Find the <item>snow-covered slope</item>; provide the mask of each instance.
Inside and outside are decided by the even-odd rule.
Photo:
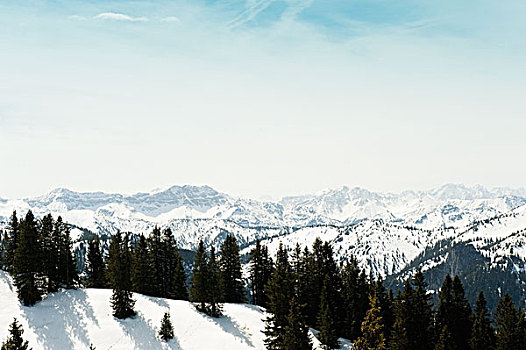
[[[265,313],[259,307],[241,304],[224,304],[224,317],[216,319],[197,312],[191,303],[187,302],[150,297],[135,294],[137,316],[126,320],[118,320],[111,316],[110,298],[111,290],[95,289],[84,289],[63,291],[50,295],[43,301],[32,307],[23,307],[19,303],[10,277],[0,270],[0,299],[2,303],[0,310],[0,340],[5,340],[8,335],[8,326],[16,316],[25,331],[24,336],[34,350],[46,349],[59,350],[88,349],[91,343],[99,350],[132,350],[180,349],[189,350],[222,349],[226,350],[243,349],[264,349],[263,334]],[[157,335],[164,312],[170,312],[175,338],[167,343],[160,341]],[[349,342],[344,342],[341,349],[348,349]],[[319,349],[319,342],[313,338],[313,342]]]

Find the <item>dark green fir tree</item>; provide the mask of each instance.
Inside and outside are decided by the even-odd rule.
[[[265,320],[265,329],[263,332],[265,335],[265,344],[267,349],[272,350],[281,350],[284,342],[285,328],[288,323],[287,319],[290,309],[290,299],[293,294],[293,281],[291,275],[291,269],[287,252],[281,242],[277,253],[275,267],[272,276],[265,288],[265,292],[269,299],[267,306],[267,311],[269,315]]]
[[[173,339],[174,337],[174,330],[171,322],[169,313],[165,312],[161,322],[161,326],[159,332],[159,336],[163,341],[167,341]]]
[[[229,234],[221,246],[219,254],[220,278],[221,301],[229,303],[240,303],[245,301],[244,286],[242,279],[241,265],[239,249],[236,238],[232,235]]]
[[[470,348],[473,350],[495,350],[495,337],[494,330],[492,326],[483,292],[480,292],[477,299],[474,314],[474,319],[470,342]]]
[[[208,268],[208,257],[204,246],[204,242],[201,240],[199,243],[194,260],[193,270],[193,274],[191,278],[190,295],[190,300],[195,303],[198,310],[202,312],[206,312],[206,305],[208,297],[207,293],[208,275],[209,277]]]
[[[14,265],[16,249],[18,244],[20,233],[20,229],[19,222],[16,211],[13,211],[12,215],[10,219],[7,232],[8,232],[7,237],[5,256],[5,263],[6,268],[9,273],[14,274]]]
[[[312,350],[312,344],[309,335],[309,328],[306,323],[303,308],[298,302],[294,296],[290,303],[290,310],[286,319],[287,323],[284,328],[284,332],[282,349],[293,350]]]
[[[321,302],[320,313],[318,317],[319,331],[318,337],[324,349],[327,350],[335,349],[339,348],[339,343],[337,333],[337,329],[335,317],[332,311],[336,308],[331,304],[334,302],[331,298],[331,293],[329,292],[330,284],[329,276],[326,276],[321,295]]]
[[[449,330],[447,325],[445,325],[442,329],[440,333],[440,335],[435,346],[435,350],[460,350],[457,346],[453,339],[450,331]]]
[[[112,237],[109,248],[108,255],[108,271],[109,279],[113,292],[111,299],[111,304],[115,318],[124,319],[135,315],[134,306],[135,302],[132,297],[131,272],[131,255],[129,247],[128,235],[125,235],[123,240],[120,231]]]
[[[1,345],[1,350],[28,350],[28,342],[24,340],[22,336],[24,332],[21,326],[15,318],[13,322],[9,328],[9,336],[5,342]]]
[[[149,295],[153,295],[152,284],[152,275],[150,255],[149,256],[147,240],[144,235],[140,235],[138,240],[135,245],[133,251],[133,259],[132,280],[133,290],[138,293]]]
[[[249,273],[250,287],[252,302],[255,305],[266,307],[268,302],[268,298],[265,291],[265,287],[271,277],[273,269],[273,263],[268,253],[268,248],[261,244],[260,240],[257,240],[255,247],[251,250],[250,255]]]
[[[87,276],[87,286],[93,288],[103,288],[107,286],[106,279],[106,274],[104,260],[99,237],[92,239],[90,239],[88,243],[87,258],[86,272]]]
[[[354,349],[359,350],[383,350],[387,349],[385,342],[385,339],[383,331],[383,324],[381,316],[381,309],[377,304],[376,297],[370,297],[370,309],[366,312],[366,316],[361,326],[362,336],[356,341]]]
[[[501,298],[497,306],[494,318],[494,321],[496,325],[496,350],[515,350],[524,349],[524,345],[526,341],[525,336],[525,331],[523,327],[524,323],[524,315],[521,311],[516,309],[511,297],[507,294],[502,298]]]
[[[14,281],[19,298],[25,306],[32,306],[42,298],[44,281],[42,261],[42,251],[39,239],[39,235],[36,222],[32,212],[28,211],[24,220],[20,221],[20,235],[15,254],[14,265]]]
[[[207,315],[214,317],[220,317],[222,314],[222,305],[220,304],[221,296],[221,291],[219,287],[218,289],[220,278],[220,271],[214,247],[212,246],[210,253],[208,264],[208,276],[206,284],[207,304]]]

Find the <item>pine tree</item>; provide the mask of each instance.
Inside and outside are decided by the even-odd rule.
[[[440,335],[437,342],[435,346],[435,350],[459,350],[462,348],[458,348],[455,342],[453,341],[451,333],[449,330],[447,325],[445,325],[442,329],[440,333]]]
[[[214,317],[220,317],[222,314],[222,307],[220,303],[221,291],[218,287],[220,278],[220,271],[215,252],[215,248],[212,246],[208,262],[208,276],[206,285],[207,303],[208,301],[207,310],[207,315]]]
[[[392,291],[391,290],[387,293],[384,285],[381,280],[377,280],[372,286],[372,295],[376,296],[378,305],[380,307],[384,328],[384,334],[386,341],[386,345],[389,341],[389,340],[394,322],[394,311]]]
[[[410,345],[412,349],[419,350],[427,350],[431,348],[433,343],[434,330],[433,329],[433,321],[432,304],[430,296],[427,292],[427,288],[428,284],[425,281],[424,276],[421,270],[418,270],[413,278],[414,293],[411,294],[413,300],[409,300],[411,312],[410,313],[410,319],[411,319],[406,328],[411,329],[410,336]]]
[[[15,318],[9,329],[10,336],[8,338],[2,345],[1,350],[28,350],[28,342],[23,340],[22,336],[24,332],[21,326]]]
[[[8,233],[6,245],[5,260],[5,264],[9,273],[14,274],[14,267],[16,248],[17,248],[20,234],[19,220],[18,220],[16,211],[13,211],[12,215],[10,219],[8,229]]]
[[[442,286],[440,293],[437,315],[436,330],[442,332],[446,326],[454,346],[459,349],[468,349],[471,332],[472,323],[471,318],[471,309],[469,304],[465,297],[463,287],[457,275],[453,280],[447,275]]]
[[[367,312],[361,328],[362,336],[355,342],[355,350],[386,350],[385,339],[383,332],[383,326],[380,307],[377,304],[376,297],[372,297],[370,297],[370,308]]]
[[[310,326],[319,327],[318,320],[318,316],[320,312],[321,302],[320,290],[322,290],[326,276],[328,276],[328,298],[332,301],[328,306],[332,308],[330,311],[336,321],[341,319],[340,309],[341,301],[341,294],[342,285],[337,264],[334,258],[332,247],[328,242],[322,242],[318,237],[314,242],[311,256],[305,256],[306,272],[307,279],[306,284],[305,299],[307,306],[306,310],[307,322]],[[336,329],[340,330],[340,324],[336,324]]]
[[[221,246],[219,254],[220,256],[219,262],[220,268],[220,281],[219,285],[221,290],[221,301],[229,303],[241,303],[245,301],[244,291],[244,287],[242,279],[241,266],[239,248],[235,237],[229,234]]]
[[[164,341],[166,341],[170,340],[174,338],[174,332],[169,313],[165,312],[161,322],[161,327],[159,333],[160,338]]]
[[[469,342],[472,329],[472,312],[471,307],[465,296],[464,288],[457,274],[453,280],[453,298],[455,314],[454,321],[451,326],[451,332],[454,343],[455,342],[459,349],[469,349]]]
[[[474,313],[474,321],[471,335],[470,344],[470,348],[473,350],[493,350],[495,347],[495,340],[494,331],[491,325],[487,308],[486,303],[483,292],[480,292],[477,299],[476,303],[476,307]]]
[[[206,304],[208,297],[207,292],[208,274],[208,259],[206,251],[204,246],[204,242],[201,240],[199,243],[197,251],[195,256],[193,270],[193,274],[191,278],[190,295],[190,300],[195,303],[198,303],[197,309],[202,312],[206,312]]]
[[[151,273],[150,256],[148,250],[148,245],[146,239],[144,235],[140,235],[139,239],[135,245],[133,251],[133,261],[132,280],[133,290],[138,293],[149,295],[152,295],[151,280]]]
[[[150,290],[148,294],[154,296],[161,296],[162,292],[162,275],[163,271],[162,256],[162,244],[161,231],[156,225],[147,240],[148,246],[149,257],[150,263]]]
[[[391,334],[389,342],[389,350],[403,350],[410,349],[409,342],[407,335],[407,331],[401,318],[397,317],[394,323]]]
[[[19,298],[25,306],[31,306],[41,299],[43,293],[42,289],[43,283],[42,268],[42,253],[39,241],[39,236],[36,225],[35,219],[31,211],[27,212],[25,219],[20,222],[20,235],[15,254],[14,265],[14,273],[15,271],[14,281]]]
[[[189,298],[186,284],[187,276],[183,264],[183,259],[177,251],[176,254],[175,269],[173,273],[174,274],[172,282],[171,292],[171,296],[173,299],[186,300]]]
[[[265,292],[265,286],[268,282],[272,274],[273,268],[273,264],[272,260],[269,256],[267,247],[261,244],[260,240],[258,239],[255,246],[250,253],[249,277],[252,302],[255,305],[266,307],[268,300],[268,298]]]
[[[54,239],[53,233],[55,222],[50,213],[41,219],[40,224],[40,238],[42,253],[42,262],[45,276],[47,277],[47,286],[46,288],[48,293],[55,292],[58,290],[60,281],[59,281],[57,268],[58,264],[59,248]]]
[[[350,339],[357,339],[361,334],[361,324],[364,318],[368,308],[368,303],[369,287],[364,272],[358,266],[358,261],[352,255],[341,271],[343,304],[343,314],[342,318],[343,322],[342,333],[343,337]]]
[[[263,332],[265,335],[265,344],[268,350],[280,350],[284,341],[285,328],[288,323],[287,319],[290,309],[290,299],[293,294],[293,282],[291,276],[291,268],[288,259],[288,253],[280,242],[277,254],[275,267],[272,276],[265,288],[265,292],[269,299],[267,306],[267,311],[269,315],[265,320],[265,329]]]
[[[522,312],[516,310],[511,297],[507,293],[499,302],[496,309],[494,320],[496,324],[496,350],[515,350],[524,349],[524,329],[520,329],[524,322],[524,316]]]
[[[102,251],[100,244],[100,240],[98,237],[94,239],[90,239],[88,243],[87,260],[86,272],[87,276],[87,286],[93,288],[102,288],[106,287],[105,266]]]
[[[321,302],[320,313],[318,317],[319,330],[320,330],[318,337],[324,349],[328,350],[333,349],[339,348],[339,343],[337,334],[335,315],[332,313],[335,308],[331,303],[334,302],[331,298],[331,296],[329,292],[329,288],[331,288],[329,277],[327,274],[324,283],[321,294]]]
[[[299,304],[297,300],[293,297],[290,303],[290,310],[286,319],[287,323],[284,328],[283,343],[281,347],[282,349],[293,350],[308,350],[312,349],[312,344],[309,335],[309,329],[305,321],[303,307]]]
[[[60,282],[62,286],[68,289],[75,288],[79,280],[78,273],[76,266],[75,258],[73,252],[73,246],[70,234],[70,230],[69,225],[65,224],[61,224],[62,230],[59,249],[60,253],[60,258],[58,268],[59,273],[60,277]],[[61,223],[63,219],[59,216],[56,223]]]
[[[90,344],[90,346],[89,350],[96,350],[95,346],[92,344]]]
[[[108,271],[109,279],[113,292],[111,299],[111,305],[113,309],[113,315],[117,318],[124,319],[135,315],[134,306],[135,302],[132,297],[131,286],[131,255],[129,249],[128,235],[122,240],[120,231],[113,236],[109,246],[108,257]]]

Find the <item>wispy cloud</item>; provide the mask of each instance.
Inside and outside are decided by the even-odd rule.
[[[227,25],[231,28],[235,28],[240,26],[250,21],[256,17],[259,13],[263,11],[272,4],[276,0],[259,0],[253,4],[243,11]]]
[[[147,17],[134,17],[124,14],[120,13],[108,12],[104,12],[106,13],[101,13],[93,17],[94,19],[109,20],[123,21],[136,22],[145,22],[149,20]]]
[[[169,16],[167,17],[161,18],[160,21],[163,22],[172,22],[179,23],[182,21],[177,17],[173,16]]]

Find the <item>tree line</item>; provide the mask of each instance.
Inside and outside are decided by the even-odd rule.
[[[430,291],[421,270],[405,281],[403,289],[395,295],[386,289],[383,282],[367,275],[352,255],[345,263],[337,263],[331,243],[316,239],[312,246],[301,249],[299,245],[290,251],[281,243],[275,257],[271,257],[266,246],[258,240],[248,256],[247,276],[243,277],[240,250],[235,238],[228,234],[217,252],[212,246],[208,251],[200,240],[195,256],[190,279],[171,230],[155,227],[148,236],[119,233],[112,236],[106,251],[97,237],[88,243],[84,285],[95,288],[112,288],[111,303],[114,317],[127,318],[135,315],[133,292],[159,297],[193,301],[198,310],[214,317],[222,317],[222,303],[251,303],[265,308],[269,316],[265,320],[265,344],[268,349],[312,349],[309,328],[318,330],[316,336],[326,350],[339,348],[339,337],[353,340],[355,349],[475,349],[522,349],[526,339],[526,324],[525,313],[516,307],[508,294],[502,297],[492,318],[481,292],[473,311],[467,300],[459,277],[446,276],[440,291]],[[68,225],[59,218],[55,221],[50,214],[37,221],[29,210],[24,219],[18,220],[15,212],[11,218],[2,254],[2,266],[13,275],[20,300],[26,305],[34,305],[44,294],[63,288],[74,288],[81,284],[76,271]],[[173,331],[167,314],[163,319],[162,339],[169,339]],[[439,303],[434,307],[430,295],[439,292]]]

